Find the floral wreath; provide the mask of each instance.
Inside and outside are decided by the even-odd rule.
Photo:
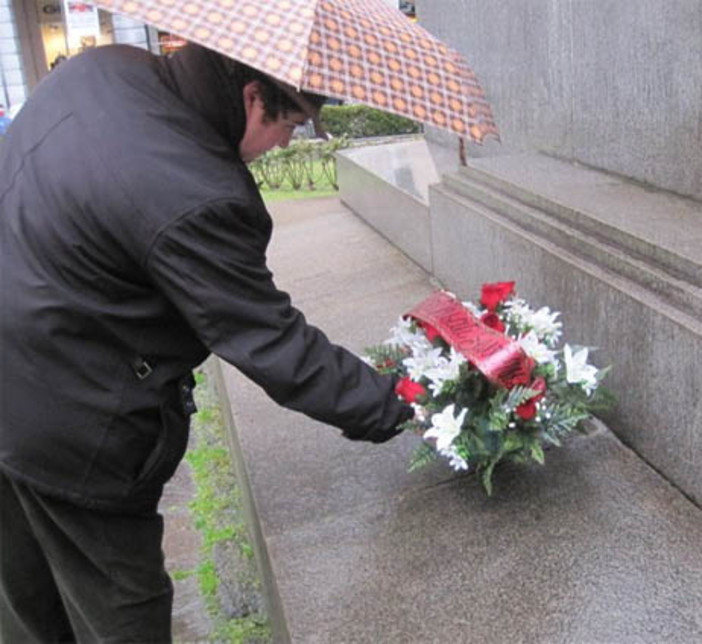
[[[483,284],[479,304],[461,301],[452,294],[442,290],[433,294],[400,319],[385,342],[366,350],[366,361],[380,372],[397,377],[396,394],[414,407],[416,417],[404,424],[404,428],[421,434],[424,440],[413,456],[410,465],[411,472],[442,456],[455,471],[471,470],[479,473],[486,491],[491,495],[493,469],[499,461],[544,463],[544,446],[561,445],[564,437],[576,430],[596,411],[606,409],[612,402],[612,395],[600,384],[610,368],[600,369],[588,362],[590,348],[567,344],[558,349],[562,333],[560,314],[545,307],[535,310],[515,294],[514,282]]]

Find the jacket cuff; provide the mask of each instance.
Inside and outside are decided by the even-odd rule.
[[[407,421],[413,418],[415,414],[414,410],[410,405],[402,404],[396,424],[392,428],[374,429],[363,435],[353,435],[344,431],[344,436],[351,440],[360,440],[379,444],[388,441],[404,431],[400,426]]]

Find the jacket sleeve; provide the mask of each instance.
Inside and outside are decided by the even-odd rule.
[[[322,331],[307,323],[302,313],[292,306],[288,295],[277,289],[266,265],[265,254],[270,232],[270,220],[266,213],[235,207],[229,202],[218,202],[184,215],[160,232],[149,253],[146,264],[152,279],[178,309],[208,349],[237,368],[260,386],[279,404],[340,428],[348,438],[382,442],[398,434],[397,425],[414,415],[411,407],[400,402],[394,392],[394,380],[378,373],[344,348],[331,343]]]

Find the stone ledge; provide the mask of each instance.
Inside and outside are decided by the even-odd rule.
[[[445,177],[445,184],[518,221],[540,214],[554,226],[560,226],[576,238],[568,247],[574,251],[578,244],[593,243],[608,247],[610,252],[620,256],[617,263],[622,264],[623,259],[657,276],[653,282],[667,279],[678,290],[688,290],[686,306],[693,300],[697,306],[702,298],[702,203],[638,184],[607,173],[561,161],[542,154],[524,154],[515,156],[473,160],[455,175]],[[634,278],[635,270],[628,274]]]
[[[426,270],[433,272],[429,211],[429,186],[440,181],[442,172],[455,169],[457,158],[452,152],[438,146],[431,146],[423,138],[413,140],[389,141],[381,145],[372,145],[343,150],[337,153],[337,162],[340,197],[345,204]]]
[[[627,279],[648,290],[661,300],[663,306],[676,307],[680,314],[691,318],[688,322],[702,330],[702,325],[696,324],[702,317],[702,276],[702,266],[686,258],[656,246],[622,229],[610,226],[584,212],[573,209],[535,195],[521,196],[521,186],[511,184],[499,189],[493,187],[493,182],[476,179],[468,171],[445,177],[443,187],[448,190],[467,197],[473,202],[481,205],[540,237],[553,243],[564,251]],[[616,209],[618,204],[612,203],[612,210]],[[539,208],[530,204],[541,203]],[[671,222],[671,228],[675,228],[675,222]]]
[[[466,168],[461,168],[459,174],[551,215],[584,232],[621,245],[627,251],[657,264],[698,286],[702,286],[702,203],[629,180],[623,177],[538,153],[525,154],[471,160]]]

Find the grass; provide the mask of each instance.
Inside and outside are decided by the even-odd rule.
[[[269,203],[286,200],[295,199],[303,199],[329,197],[338,195],[338,191],[331,188],[326,189],[308,190],[296,190],[282,189],[273,191],[269,190],[260,190],[265,203]]]
[[[254,555],[243,513],[238,487],[227,445],[222,418],[218,404],[214,384],[203,370],[195,374],[197,385],[195,392],[199,409],[193,419],[194,446],[189,449],[186,459],[191,468],[196,490],[194,500],[189,504],[196,528],[202,533],[202,549],[200,565],[193,571],[175,571],[174,578],[184,578],[195,575],[214,624],[213,641],[234,644],[243,644],[269,642],[271,638],[270,631],[265,615],[255,614],[230,619],[223,614],[218,596],[220,581],[214,557],[215,546],[227,542],[234,547],[239,557],[251,564],[245,567],[251,571],[255,570]],[[241,583],[260,585],[253,571]]]
[[[301,199],[336,196],[339,190],[333,186],[328,177],[322,169],[322,161],[314,161],[312,164],[312,175],[314,178],[314,186],[311,190],[308,185],[303,181],[300,188],[296,189],[291,187],[289,179],[279,177],[280,187],[272,190],[264,180],[263,182],[257,172],[254,173],[260,183],[260,191],[266,203],[292,199]]]

